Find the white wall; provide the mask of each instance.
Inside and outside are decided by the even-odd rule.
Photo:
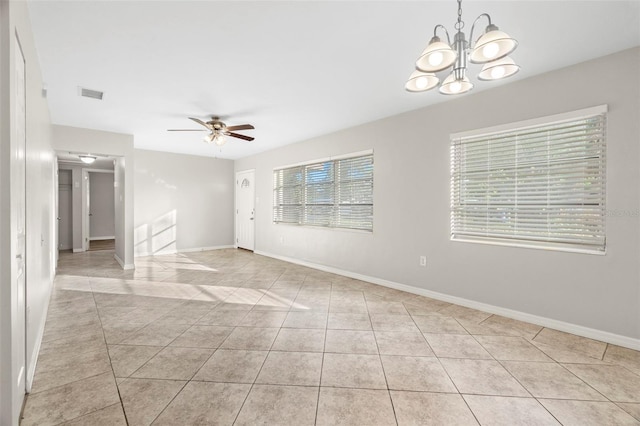
[[[113,238],[115,235],[115,225],[114,221],[115,217],[114,194],[114,174],[101,172],[89,172],[90,190],[90,210],[92,215],[90,218],[90,239],[98,239]]]
[[[13,77],[15,38],[17,33],[25,59],[26,67],[26,124],[27,128],[26,153],[26,227],[27,231],[26,264],[26,294],[27,316],[26,345],[26,375],[28,388],[32,379],[40,343],[42,336],[54,271],[55,213],[54,157],[51,147],[51,127],[48,107],[42,92],[42,79],[32,34],[26,2],[2,2],[0,6],[0,130],[1,150],[0,159],[0,283],[0,425],[17,425],[20,405],[24,394],[24,389],[15,389],[19,367],[25,360],[16,358],[16,346],[24,344],[24,336],[19,336],[23,331],[15,327],[16,290],[11,231],[11,188],[9,178],[12,166],[11,151],[15,131],[12,120],[15,102],[15,81]]]
[[[127,269],[134,267],[133,258],[133,202],[134,192],[133,171],[134,159],[133,136],[131,135],[65,126],[53,125],[53,146],[56,151],[87,152],[100,155],[117,157],[114,176],[115,206],[116,247],[115,254],[118,261]],[[74,249],[77,242],[74,235]],[[74,173],[74,182],[77,177]],[[74,224],[76,219],[74,213]]]
[[[235,170],[256,169],[256,251],[326,266],[465,299],[582,327],[571,329],[640,348],[640,305],[639,246],[640,224],[638,215],[612,216],[607,219],[607,255],[601,256],[475,244],[450,241],[449,214],[449,137],[451,133],[481,128],[605,104],[609,105],[608,124],[607,208],[613,212],[637,212],[640,205],[639,99],[640,87],[640,47],[603,58],[458,98],[428,107],[235,161]],[[372,234],[272,224],[272,169],[278,166],[374,148],[374,230]],[[419,255],[428,256],[428,267],[419,267]],[[602,85],[602,76],[611,76],[614,69],[616,74]],[[406,94],[410,96],[440,96],[436,94]]]
[[[135,252],[137,256],[223,246],[232,246],[234,231],[234,174],[233,161],[205,157],[140,150],[135,150],[135,186],[136,190],[135,205]]]

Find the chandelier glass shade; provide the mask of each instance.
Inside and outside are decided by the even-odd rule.
[[[415,70],[411,75],[405,86],[406,90],[412,92],[417,92],[429,90],[437,86],[439,82],[439,78],[433,73],[426,73],[421,71]]]
[[[425,49],[415,63],[415,70],[410,76],[404,88],[410,92],[420,92],[430,90],[440,85],[439,92],[446,95],[461,94],[470,91],[474,86],[467,75],[468,63],[485,64],[478,75],[479,80],[489,81],[508,77],[518,72],[520,68],[508,55],[515,50],[518,45],[517,41],[504,32],[499,30],[497,26],[492,24],[490,16],[486,13],[482,14],[475,20],[470,33],[470,42],[467,42],[463,28],[461,0],[458,0],[458,19],[454,27],[457,31],[452,44],[447,30],[443,25],[437,25],[434,29],[434,35]],[[488,24],[484,31],[472,46],[474,28],[481,18],[487,18]],[[450,69],[450,73],[440,84],[440,78],[434,73]],[[445,31],[447,43],[443,42],[437,34],[438,29]]]
[[[226,139],[223,133],[217,130],[213,130],[211,133],[206,136],[205,135],[204,141],[210,144],[214,144],[218,146],[222,146],[226,143]]]

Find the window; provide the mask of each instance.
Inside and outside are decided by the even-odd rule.
[[[373,231],[373,153],[361,155],[356,154],[343,158],[323,160],[301,165],[290,166],[274,170],[274,223],[281,223]]]
[[[594,253],[605,253],[605,208],[606,156],[605,141],[606,105],[542,119],[538,119],[503,127],[451,135],[451,235],[453,240],[459,240]]]

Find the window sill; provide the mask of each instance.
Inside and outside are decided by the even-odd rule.
[[[272,222],[273,225],[278,226],[285,226],[295,228],[318,230],[335,231],[353,233],[373,235],[373,230],[368,230],[356,229],[333,227],[323,226],[301,225],[288,223],[284,223]]]
[[[603,250],[593,249],[577,246],[565,245],[567,246],[551,244],[546,242],[542,242],[515,240],[492,238],[457,237],[457,236],[451,236],[450,240],[456,242],[503,246],[519,248],[543,250],[551,251],[575,253],[604,256],[606,253],[606,248]]]

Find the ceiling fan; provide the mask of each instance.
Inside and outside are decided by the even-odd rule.
[[[248,136],[236,133],[233,131],[254,129],[254,125],[247,124],[231,126],[228,126],[217,117],[213,116],[212,119],[206,122],[197,118],[189,117],[189,119],[205,127],[205,129],[170,129],[167,131],[208,131],[209,133],[204,139],[205,142],[210,143],[214,143],[218,146],[223,146],[226,142],[226,136],[237,138],[248,141],[254,141],[253,137]]]

